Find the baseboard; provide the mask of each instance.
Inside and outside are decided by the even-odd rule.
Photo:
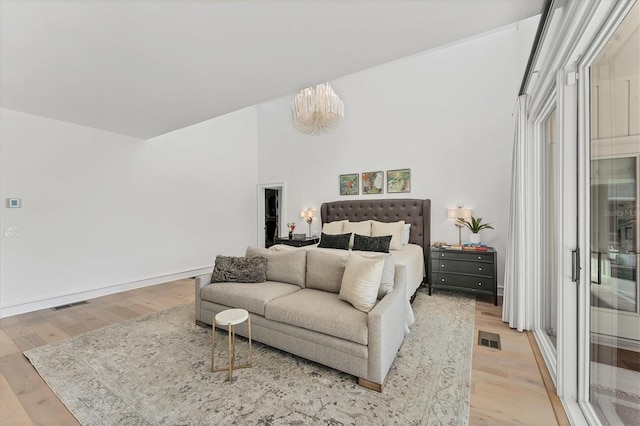
[[[82,292],[50,298],[12,305],[0,307],[0,318],[2,318],[53,307],[77,302],[130,290],[159,284],[172,281],[193,277],[211,272],[211,267],[197,269],[159,276],[142,280],[134,281]]]

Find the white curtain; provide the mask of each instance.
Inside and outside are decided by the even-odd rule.
[[[527,94],[518,97],[515,116],[516,118],[512,165],[512,177],[509,227],[506,252],[503,306],[502,319],[518,331],[529,330],[533,328],[533,291],[530,276],[527,272],[527,265],[531,263],[531,253],[527,253],[527,246],[526,241],[527,227],[532,224],[527,222],[528,199],[528,168],[527,159],[529,158],[530,148],[527,144],[528,127],[526,106],[527,100]]]

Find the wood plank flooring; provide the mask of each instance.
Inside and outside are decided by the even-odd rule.
[[[78,425],[77,421],[44,382],[22,353],[28,349],[65,339],[89,331],[150,313],[193,301],[194,295],[193,280],[186,279],[92,299],[86,304],[55,311],[49,309],[0,319],[0,425]],[[531,347],[526,334],[511,329],[500,320],[502,306],[494,307],[490,299],[479,299],[476,307],[475,336],[481,330],[501,334],[502,350],[478,346],[473,347],[470,425],[493,424],[554,425],[567,423],[556,419]]]

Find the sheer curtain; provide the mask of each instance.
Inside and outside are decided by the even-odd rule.
[[[533,329],[533,293],[530,276],[527,272],[528,257],[526,248],[527,218],[527,171],[528,167],[527,162],[528,155],[527,137],[528,133],[526,104],[527,100],[527,94],[518,97],[515,114],[516,119],[512,165],[512,176],[509,229],[506,249],[504,291],[502,320],[509,323],[509,326],[520,331]]]

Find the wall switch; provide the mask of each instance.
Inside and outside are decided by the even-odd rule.
[[[18,237],[19,235],[19,231],[18,227],[10,227],[6,228],[4,233],[5,237]]]
[[[19,198],[8,198],[7,201],[7,207],[10,208],[20,208],[21,206],[21,199]]]

